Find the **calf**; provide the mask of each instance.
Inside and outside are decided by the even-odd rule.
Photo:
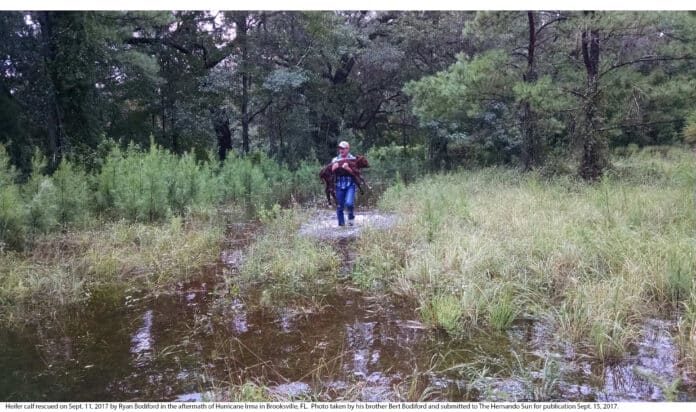
[[[362,176],[360,169],[369,167],[369,164],[367,160],[364,156],[358,156],[354,159],[339,160],[339,168],[345,163],[347,163],[352,171],[352,173],[349,172],[359,189],[361,194],[363,193],[362,185],[364,185],[369,189],[370,187]],[[336,203],[335,186],[335,175],[332,170],[331,171],[333,163],[330,163],[322,168],[319,173],[319,177],[323,181],[328,204],[331,205],[331,197]]]

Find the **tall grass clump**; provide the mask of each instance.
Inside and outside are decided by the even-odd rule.
[[[688,300],[683,303],[682,312],[678,322],[678,335],[676,340],[678,345],[681,365],[687,374],[692,379],[696,379],[696,290],[691,292]]]
[[[696,280],[696,257],[694,254],[693,244],[691,248],[679,250],[676,248],[671,252],[667,258],[667,267],[665,268],[667,281],[666,287],[669,292],[670,299],[674,302],[682,302],[687,301],[691,293],[696,290],[695,284]]]
[[[693,253],[693,229],[696,225],[694,201],[695,168],[692,154],[680,148],[649,148],[632,154],[615,158],[613,167],[600,183],[590,184],[566,176],[550,177],[534,173],[522,174],[513,169],[491,168],[425,177],[407,186],[395,185],[387,190],[380,201],[379,207],[397,214],[399,223],[391,230],[390,239],[367,230],[358,246],[359,268],[391,267],[392,273],[383,275],[383,283],[397,293],[411,297],[429,311],[448,294],[460,304],[460,328],[506,329],[519,317],[529,318],[546,323],[555,330],[558,340],[575,346],[579,352],[601,359],[618,359],[640,338],[642,318],[667,316],[675,307],[683,306],[694,289],[696,265]],[[427,311],[426,320],[435,318]]]
[[[492,328],[501,331],[508,329],[516,318],[519,311],[514,301],[511,290],[503,290],[499,293],[493,292],[492,296],[487,307],[488,321]]]
[[[248,255],[240,268],[240,279],[245,287],[258,287],[264,290],[266,299],[277,302],[287,302],[292,299],[308,300],[328,294],[335,286],[337,270],[340,260],[335,250],[326,244],[314,239],[297,235],[297,229],[307,216],[296,209],[282,209],[277,207],[261,214],[266,222],[265,232],[249,248]]]
[[[122,220],[83,230],[48,234],[38,238],[30,251],[22,253],[8,252],[0,254],[0,324],[28,322],[43,315],[48,311],[59,311],[64,307],[84,302],[96,294],[116,294],[115,299],[122,298],[127,290],[143,290],[155,294],[177,282],[190,279],[199,274],[202,266],[217,259],[224,234],[224,226],[206,221],[192,221],[184,227],[181,217],[172,217],[167,224],[149,224]]]
[[[459,299],[454,295],[444,294],[446,295],[437,294],[422,302],[420,308],[420,312],[423,319],[426,323],[441,328],[451,335],[458,334],[461,330],[462,307]]]
[[[372,248],[362,248],[355,260],[352,267],[351,279],[354,284],[364,290],[384,292],[389,290],[394,278],[406,266],[407,254],[402,243],[404,239],[399,237],[400,233],[392,229],[378,230],[372,230],[365,228],[362,235],[367,236],[380,247]]]
[[[218,257],[221,239],[225,236],[223,224],[216,224],[206,221],[194,221],[185,227],[179,217],[170,217],[168,224],[150,224],[121,221],[109,224],[104,228],[75,235],[77,243],[87,245],[77,258],[81,269],[95,279],[101,280],[118,279],[146,286],[153,291],[175,282],[189,279],[198,272],[202,265],[214,261]],[[87,240],[88,236],[94,239],[90,244]]]

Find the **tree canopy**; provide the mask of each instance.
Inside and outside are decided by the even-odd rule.
[[[231,151],[243,154],[259,150],[294,168],[303,159],[327,161],[339,140],[350,139],[357,151],[391,145],[427,147],[433,168],[461,164],[519,164],[524,170],[543,166],[550,157],[562,156],[577,161],[577,173],[588,180],[599,178],[608,165],[607,150],[616,146],[679,143],[692,135],[696,85],[694,73],[695,15],[687,12],[587,12],[540,10],[488,12],[422,11],[224,11],[145,11],[6,11],[0,13],[0,45],[3,67],[0,77],[0,140],[18,171],[28,176],[35,148],[46,156],[49,171],[56,170],[62,158],[71,158],[88,169],[97,168],[108,141],[145,146],[151,140],[177,154],[193,151],[199,158],[213,155],[223,161]]]

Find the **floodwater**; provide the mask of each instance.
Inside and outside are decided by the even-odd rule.
[[[373,211],[357,211],[355,215],[354,226],[338,226],[336,212],[328,210],[319,210],[299,229],[299,235],[317,238],[327,240],[352,240],[358,237],[361,231],[368,227],[372,229],[382,229],[387,228],[393,225],[395,221],[395,216],[380,213]],[[345,214],[347,220],[347,212]]]
[[[199,280],[176,285],[167,293],[155,296],[133,294],[116,303],[91,302],[88,306],[22,330],[0,330],[0,401],[195,401],[236,399],[228,387],[249,382],[264,384],[277,399],[293,399],[382,401],[389,400],[465,401],[488,400],[664,401],[666,388],[681,377],[677,368],[677,352],[672,338],[674,322],[652,319],[645,322],[642,340],[622,362],[606,366],[580,359],[565,348],[554,346],[552,332],[541,322],[520,319],[507,332],[475,335],[454,339],[420,324],[415,304],[388,296],[371,296],[352,288],[347,280],[332,294],[311,307],[285,307],[269,309],[258,304],[258,293],[243,294],[229,289],[229,283],[255,225],[236,226],[219,263],[203,270]],[[300,229],[300,235],[332,240],[350,258],[352,242],[367,225],[377,229],[393,225],[394,217],[369,211],[357,214],[355,227],[336,228],[334,212],[323,210]],[[696,401],[696,392],[679,387],[675,396],[682,401]]]

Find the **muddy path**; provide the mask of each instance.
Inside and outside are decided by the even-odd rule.
[[[309,307],[268,309],[259,305],[254,291],[244,295],[227,287],[258,226],[248,222],[233,227],[219,262],[203,269],[198,280],[176,285],[169,292],[158,295],[128,296],[124,302],[94,302],[71,315],[24,330],[1,330],[0,340],[0,396],[1,400],[52,401],[113,401],[218,400],[233,399],[228,388],[251,381],[265,386],[279,399],[300,399],[364,401],[406,400],[473,401],[478,400],[659,401],[673,395],[683,401],[696,401],[696,393],[680,388],[674,395],[669,386],[681,377],[676,367],[677,351],[672,339],[674,323],[667,320],[647,320],[642,340],[623,361],[613,365],[603,365],[577,359],[571,351],[554,343],[552,333],[541,321],[519,320],[507,332],[473,335],[457,340],[421,325],[415,304],[386,295],[369,295],[351,287],[350,265],[354,255],[352,245],[365,227],[383,228],[395,223],[395,217],[372,210],[359,210],[354,227],[336,228],[334,211],[318,209],[311,219],[300,228],[298,235],[330,240],[344,255],[341,283],[334,294]]]

